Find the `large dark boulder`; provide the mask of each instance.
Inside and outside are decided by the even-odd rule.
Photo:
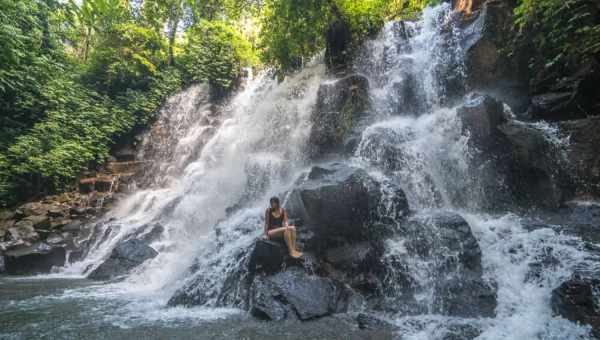
[[[331,314],[339,310],[338,305],[345,303],[341,300],[343,295],[340,287],[331,279],[308,275],[301,268],[291,268],[283,272],[270,276],[256,276],[250,290],[250,310],[253,315],[274,320],[280,320],[288,317],[293,311],[300,320],[306,320]]]
[[[302,219],[304,223],[302,233],[306,231],[314,235],[313,240],[309,240],[311,247],[319,248],[324,245],[328,249],[333,246],[332,240],[336,239],[348,241],[354,241],[367,240],[373,237],[373,230],[377,222],[384,218],[395,220],[400,219],[408,213],[408,203],[403,191],[398,188],[393,192],[385,195],[380,183],[373,178],[364,170],[336,163],[331,165],[320,167],[313,167],[305,181],[297,186],[290,196],[287,208],[290,216]]]
[[[466,96],[466,99],[461,106],[457,108],[457,114],[461,120],[462,124],[463,130],[469,134],[469,141],[474,147],[483,151],[495,151],[504,141],[503,137],[498,127],[503,123],[507,122],[508,118],[504,111],[503,103],[488,95],[483,95],[476,93],[472,93]]]
[[[121,243],[114,248],[108,258],[98,267],[89,274],[88,278],[96,280],[109,280],[126,274],[149,259],[156,257],[159,254],[145,242],[137,239],[130,239]]]
[[[598,293],[600,290],[600,280],[596,278],[592,278],[575,275],[568,280],[564,282],[557,288],[552,291],[551,305],[554,313],[574,322],[582,323],[591,326],[594,334],[598,339],[600,336],[600,305],[598,305]]]
[[[508,142],[509,154],[507,159],[509,170],[509,178],[507,183],[513,192],[514,199],[519,206],[526,207],[537,206],[554,209],[573,196],[573,187],[571,178],[565,170],[564,161],[561,156],[561,145],[554,142],[550,132],[537,126],[516,120],[512,120],[498,127],[506,137]]]
[[[255,243],[251,253],[248,266],[250,271],[254,272],[259,271],[263,271],[271,273],[281,270],[286,258],[288,255],[288,251],[283,242],[277,242],[266,240],[257,240]]]
[[[465,51],[466,80],[468,90],[474,90],[491,94],[502,101],[507,103],[517,112],[525,111],[529,102],[528,93],[528,61],[531,51],[524,48],[518,49],[510,56],[505,50],[506,42],[511,40],[514,34],[513,30],[514,26],[513,6],[505,1],[486,1],[474,17],[468,17],[464,22],[464,36],[463,47]]]
[[[409,313],[422,313],[427,311],[447,315],[466,317],[487,317],[495,315],[496,299],[496,285],[482,278],[481,250],[467,222],[459,215],[448,212],[430,212],[414,216],[401,226],[392,242],[388,243],[388,250],[384,259],[387,270],[382,279],[382,291],[383,299],[374,299],[375,307],[387,311]],[[416,302],[413,297],[422,292],[433,292],[428,300]]]
[[[50,272],[53,267],[59,267],[64,265],[66,260],[66,251],[64,247],[58,246],[52,246],[42,242],[38,242],[30,246],[19,246],[4,253],[4,264],[6,273],[14,275],[22,275],[44,273]]]
[[[369,85],[367,78],[363,76],[354,74],[356,75],[350,75],[338,80],[321,84],[318,90],[317,97],[317,102],[311,118],[312,122],[311,132],[309,138],[310,151],[313,156],[317,157],[327,153],[334,152],[343,151],[344,145],[348,140],[354,127],[361,116],[368,108],[370,104],[368,91]]]
[[[600,154],[598,151],[600,148],[600,117],[592,117],[584,119],[560,122],[560,129],[563,136],[568,137],[567,157],[570,173],[573,175],[576,195],[582,197],[600,197]]]

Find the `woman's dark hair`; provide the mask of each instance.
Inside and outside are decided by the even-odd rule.
[[[270,203],[271,204],[276,203],[279,208],[280,206],[280,202],[279,198],[274,196],[275,197],[271,197],[269,201]]]

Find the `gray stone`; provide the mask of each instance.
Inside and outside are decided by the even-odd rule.
[[[53,267],[64,266],[66,258],[66,250],[62,247],[54,247],[43,242],[39,242],[30,246],[17,246],[5,252],[5,264],[6,272],[13,275],[17,274],[21,275],[28,274],[46,273],[50,272]]]
[[[331,279],[307,275],[301,268],[291,268],[283,272],[267,277],[256,277],[251,289],[250,304],[250,310],[255,314],[261,313],[268,316],[271,315],[277,318],[285,318],[286,316],[284,305],[290,305],[301,320],[306,320],[331,314],[335,312],[339,302],[340,290]]]
[[[88,278],[96,280],[107,280],[121,276],[127,273],[147,260],[155,257],[159,254],[144,242],[136,239],[131,239],[123,242],[115,247],[108,258],[101,265],[91,272]]]

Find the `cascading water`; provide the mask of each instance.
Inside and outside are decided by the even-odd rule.
[[[143,156],[156,157],[149,176],[156,185],[134,193],[107,215],[104,222],[97,226],[95,241],[85,259],[64,269],[66,273],[89,273],[110,254],[115,245],[130,235],[147,232],[158,223],[164,228],[163,237],[151,244],[160,254],[140,268],[118,287],[166,298],[182,283],[187,269],[198,259],[200,267],[206,259],[214,269],[214,260],[209,255],[216,245],[212,228],[221,220],[245,219],[253,229],[254,238],[260,229],[258,218],[265,196],[282,191],[305,165],[305,150],[310,128],[310,113],[315,102],[317,88],[323,79],[324,67],[320,62],[315,64],[279,84],[266,72],[254,79],[224,107],[219,115],[220,125],[216,121],[217,115],[209,105],[207,87],[194,86],[172,98],[163,109],[156,131],[149,131],[142,145]],[[229,219],[226,210],[237,211]],[[238,239],[237,248],[242,249],[242,239]]]
[[[455,107],[447,107],[452,96],[464,89],[463,51],[460,46],[460,31],[447,4],[425,10],[423,21],[418,23],[388,23],[378,38],[367,44],[357,69],[369,76],[375,109],[381,118],[365,129],[352,161],[387,181],[396,181],[405,191],[412,208],[420,212],[414,219],[427,219],[441,209],[456,211],[467,220],[481,248],[484,279],[497,287],[496,318],[456,318],[430,314],[413,316],[403,313],[391,317],[401,330],[402,339],[441,339],[461,325],[476,326],[482,332],[477,339],[585,339],[587,331],[563,319],[552,317],[549,300],[552,290],[568,277],[576,266],[586,262],[587,255],[579,241],[547,228],[531,230],[524,226],[522,218],[514,214],[498,215],[486,214],[479,203],[484,199],[483,183],[472,167],[474,151]],[[417,304],[429,311],[435,305],[433,288],[439,278],[434,273],[441,267],[435,252],[440,252],[444,258],[453,256],[452,249],[437,249],[425,256],[409,253],[405,246],[406,235],[399,235],[387,241],[384,259],[391,270],[391,287],[397,283],[393,267],[398,266],[409,272],[418,292]],[[531,268],[545,256],[549,248],[561,262],[552,268],[545,269],[535,278],[531,278]],[[532,128],[542,131],[550,143],[561,149],[565,141],[556,137],[556,132],[544,125],[530,124]],[[502,187],[502,176],[495,173],[497,189]]]
[[[462,32],[449,4],[425,9],[421,22],[388,22],[378,37],[368,42],[359,53],[354,69],[369,80],[371,105],[362,122],[359,141],[353,154],[342,161],[365,170],[382,184],[382,192],[391,203],[395,191],[386,187],[389,183],[404,189],[412,212],[409,225],[386,240],[382,260],[386,266],[386,277],[383,281],[386,301],[403,305],[383,311],[380,316],[397,325],[401,339],[448,339],[457,328],[460,334],[472,333],[480,339],[586,339],[588,329],[552,315],[549,299],[552,290],[590,259],[579,239],[561,234],[549,227],[531,228],[521,216],[508,212],[491,214],[488,209],[490,186],[501,192],[504,178],[491,167],[481,167],[481,150],[476,150],[455,105],[464,104],[465,77],[464,52],[461,46]],[[233,287],[241,277],[236,273],[249,247],[260,233],[265,201],[273,194],[286,194],[310,163],[308,148],[312,114],[318,95],[318,89],[325,79],[325,66],[318,61],[279,84],[266,73],[262,73],[221,108],[211,105],[206,87],[194,86],[170,99],[161,112],[158,126],[143,139],[140,157],[151,160],[142,183],[147,186],[126,198],[97,225],[85,258],[63,269],[62,275],[87,275],[95,269],[117,244],[132,235],[151,233],[158,224],[164,232],[151,245],[159,254],[136,269],[121,282],[94,287],[98,295],[125,298],[141,296],[143,314],[159,318],[165,316],[165,306],[175,291],[187,285],[202,292],[202,299],[192,303],[206,307],[241,305]],[[467,273],[476,284],[493,287],[496,294],[493,315],[453,317],[444,314],[447,297],[438,295],[439,282],[456,282],[461,273]],[[445,238],[456,237],[453,230],[440,231],[436,221],[443,217],[459,225],[451,214],[458,214],[468,222],[472,241],[479,244],[481,261],[466,269],[454,260],[462,250],[443,243]],[[558,150],[564,143],[549,126],[529,124],[530,128],[539,129]],[[424,240],[428,249],[424,252],[415,251],[407,236]],[[534,274],[532,269],[549,256],[558,261]],[[359,305],[349,312],[360,312],[364,306]],[[182,308],[173,308],[177,314],[185,314]],[[409,299],[403,293],[407,288],[412,294]]]

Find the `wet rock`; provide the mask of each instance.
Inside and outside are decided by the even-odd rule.
[[[351,244],[329,249],[325,252],[325,260],[331,264],[335,268],[347,271],[356,272],[367,272],[379,265],[379,259],[381,255],[381,251],[373,243],[366,241]]]
[[[300,218],[305,222],[305,228],[311,231],[314,235],[313,246],[327,245],[327,249],[333,246],[330,241],[337,238],[351,241],[368,240],[371,236],[370,227],[382,217],[380,209],[384,199],[380,184],[376,181],[363,170],[346,166],[341,164],[333,164],[326,167],[316,167],[311,170],[306,181],[298,186],[292,193],[288,205],[288,212],[291,217]],[[392,195],[389,214],[391,219],[400,219],[408,213],[408,204],[404,193],[399,189]]]
[[[43,273],[49,273],[54,266],[64,266],[66,259],[66,250],[62,247],[55,247],[42,242],[29,246],[19,246],[4,252],[6,273],[13,275],[21,275]]]
[[[582,197],[588,196],[600,198],[600,155],[598,151],[600,147],[600,134],[598,134],[600,127],[600,117],[589,117],[591,118],[561,122],[560,125],[561,134],[569,138],[567,151],[568,167],[574,178],[574,183],[576,195]]]
[[[250,310],[255,315],[272,316],[279,319],[288,317],[285,306],[291,306],[300,320],[306,320],[331,314],[335,312],[340,299],[340,289],[331,279],[307,275],[301,268],[291,268],[283,272],[267,277],[260,276],[255,278],[250,291]]]
[[[250,291],[250,313],[257,318],[276,321],[284,320],[289,317],[295,317],[293,310],[282,301],[283,297],[273,290],[275,289],[270,282],[262,280],[256,280],[252,285]]]
[[[465,102],[457,109],[457,113],[461,120],[463,125],[463,129],[469,133],[470,138],[469,142],[477,148],[484,150],[488,150],[496,148],[504,141],[498,127],[508,120],[504,112],[503,104],[492,97],[488,95],[482,95],[475,93],[471,93],[466,98]]]
[[[123,275],[127,273],[147,260],[155,257],[159,254],[144,242],[136,239],[130,239],[119,244],[111,253],[108,259],[93,271],[89,274],[88,278],[96,280],[108,280]]]
[[[509,166],[508,183],[512,191],[517,204],[524,207],[539,206],[546,208],[558,208],[560,204],[573,196],[574,189],[569,175],[565,172],[560,154],[559,146],[552,143],[545,130],[519,121],[512,120],[499,127],[508,140],[509,153],[507,161]]]
[[[2,255],[0,255],[0,274],[2,274],[6,272],[5,259],[6,258]]]
[[[482,278],[481,251],[468,223],[459,215],[449,212],[438,211],[415,216],[400,226],[396,237],[388,242],[388,251],[384,256],[386,271],[381,279],[383,300],[376,300],[379,309],[395,312],[402,312],[410,314],[421,313],[427,310],[446,315],[465,317],[494,316],[496,304],[496,289],[493,283],[488,282]],[[413,297],[424,291],[433,292],[429,301],[416,303]]]
[[[386,321],[373,315],[364,313],[357,314],[356,320],[360,329],[372,330],[389,329],[393,328],[393,325]]]
[[[466,53],[465,61],[468,89],[490,94],[511,106],[515,112],[524,112],[529,102],[528,93],[528,61],[531,51],[527,49],[519,49],[510,56],[503,50],[507,42],[513,38],[513,6],[504,1],[486,1],[475,18],[468,18],[465,22],[463,47]]]
[[[443,340],[472,340],[478,337],[482,333],[479,329],[472,325],[466,324],[452,324],[448,325],[442,325],[437,328],[434,332],[436,338]]]
[[[365,112],[370,104],[369,100],[368,91],[369,84],[366,77],[359,75],[351,75],[344,78],[331,82],[323,83],[319,88],[317,95],[317,103],[311,118],[313,124],[309,138],[310,149],[311,154],[316,157],[320,156],[326,153],[334,152],[343,150],[344,143],[350,135],[351,132],[361,114]]]
[[[596,278],[583,277],[576,274],[568,280],[564,282],[557,288],[552,291],[551,304],[554,313],[574,322],[582,323],[591,326],[596,337],[600,336],[600,307],[598,304],[598,293],[600,290],[600,280]]]
[[[198,265],[193,265],[190,269],[189,278],[181,288],[177,290],[169,300],[167,304],[170,306],[197,306],[201,305],[237,307],[244,309],[248,309],[248,296],[254,273],[248,271],[249,267],[249,252],[253,247],[246,249],[239,249],[237,253],[230,257],[224,258],[217,258],[212,262],[204,265],[215,269],[214,272],[206,273],[198,270]]]
[[[281,270],[288,252],[283,243],[264,240],[256,240],[254,247],[251,252],[249,263],[249,269],[251,272],[262,271],[270,273],[276,272]]]

